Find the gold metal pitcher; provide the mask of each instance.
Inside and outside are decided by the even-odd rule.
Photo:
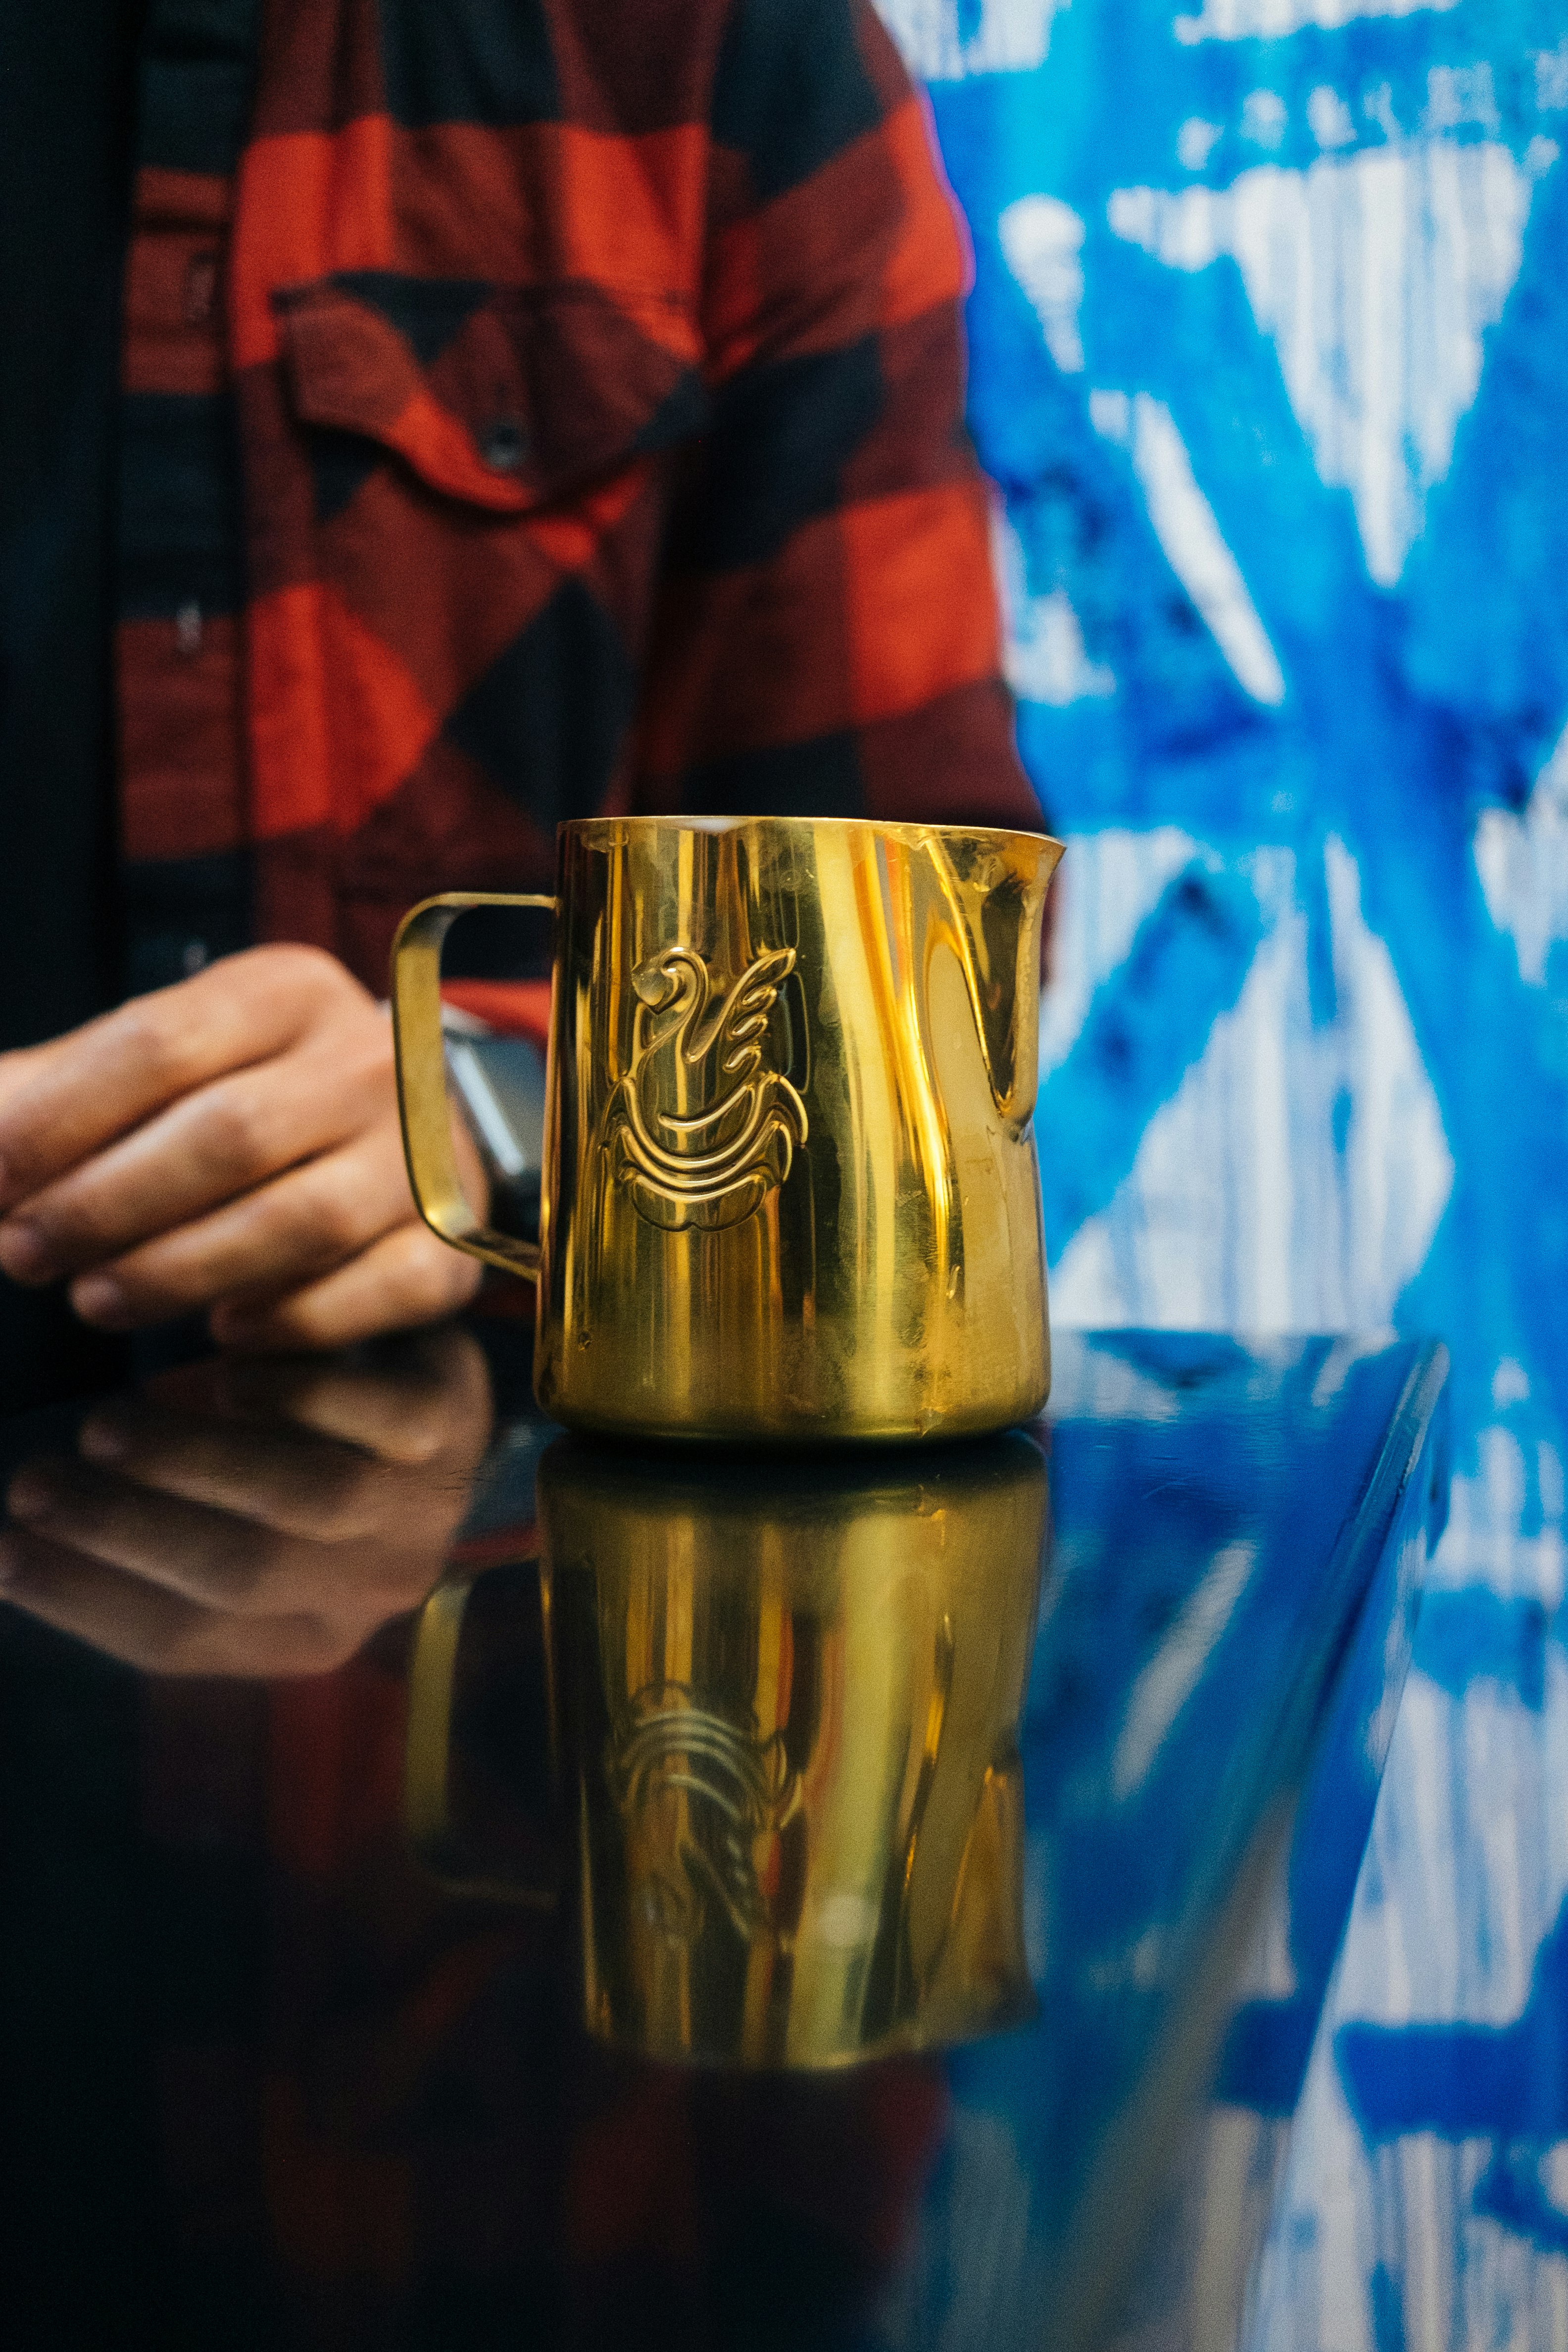
[[[871,1475],[861,1463],[684,1477],[570,1441],[544,1457],[539,1489],[568,1787],[580,1833],[585,2019],[596,2035],[658,2058],[817,2068],[896,2049],[928,2048],[1001,2030],[1033,2014],[1022,1927],[1023,1801],[1016,1735],[1027,1675],[1047,1519],[1047,1468],[1037,1445],[1020,1433]]]
[[[533,1379],[542,1410],[574,1427],[650,1435],[760,1440],[926,1438],[996,1429],[1037,1412],[1049,1385],[1045,1266],[1035,1139],[1040,916],[1061,845],[1042,835],[816,819],[607,819],[563,825],[553,898],[448,894],[412,910],[393,951],[393,989],[401,1107],[410,1177],[422,1215],[445,1240],[539,1283]],[[452,1146],[438,1005],[441,943],[458,914],[477,906],[540,906],[555,913],[541,1231],[538,1246],[484,1226],[462,1195]]]

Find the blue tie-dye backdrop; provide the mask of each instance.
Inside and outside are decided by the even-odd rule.
[[[1058,1320],[1440,1331],[1454,1353],[1456,1498],[1326,2038],[1315,2061],[1258,2326],[1268,2344],[1568,2343],[1568,2074],[1556,2058],[1552,2113],[1494,2114],[1474,2067],[1474,2029],[1562,2016],[1568,1885],[1568,1680],[1559,1643],[1568,1368],[1568,4],[1558,0],[881,0],[888,24],[930,90],[948,171],[973,228],[972,423],[1001,496],[996,531],[1024,751],[1069,851],[1038,1113]]]

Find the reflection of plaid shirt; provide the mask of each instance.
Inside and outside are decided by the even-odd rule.
[[[961,428],[963,248],[920,105],[865,0],[267,0],[258,53],[251,0],[153,0],[142,55],[139,167],[128,280],[120,641],[122,767],[132,921],[195,922],[226,890],[261,935],[317,940],[379,985],[396,915],[431,887],[548,883],[557,820],[605,809],[830,812],[1037,824],[1000,686],[984,489]]]

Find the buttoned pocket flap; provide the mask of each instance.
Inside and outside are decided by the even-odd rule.
[[[546,504],[700,430],[708,413],[696,333],[684,305],[673,299],[570,285],[537,289],[363,272],[312,282],[276,295],[294,413],[308,424],[368,438],[400,457],[430,488],[500,515]]]

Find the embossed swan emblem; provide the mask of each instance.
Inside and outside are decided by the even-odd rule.
[[[680,945],[641,965],[632,977],[638,1000],[632,1061],[609,1106],[605,1141],[616,1178],[626,1186],[640,1215],[664,1229],[719,1229],[742,1222],[788,1177],[795,1149],[806,1143],[807,1118],[802,1098],[785,1076],[764,1066],[766,1031],[780,988],[795,963],[795,949],[763,950],[715,1003],[713,981],[700,955]]]
[[[788,1767],[782,1730],[763,1740],[752,1718],[742,1727],[706,1702],[704,1694],[678,1682],[647,1685],[632,1697],[626,1724],[613,1732],[605,1750],[606,1773],[633,1846],[642,1916],[671,1940],[695,1942],[714,1897],[737,1934],[748,1939],[773,1928],[773,1906],[757,1876],[755,1851],[759,1839],[776,1836],[802,1802],[799,1776]]]

